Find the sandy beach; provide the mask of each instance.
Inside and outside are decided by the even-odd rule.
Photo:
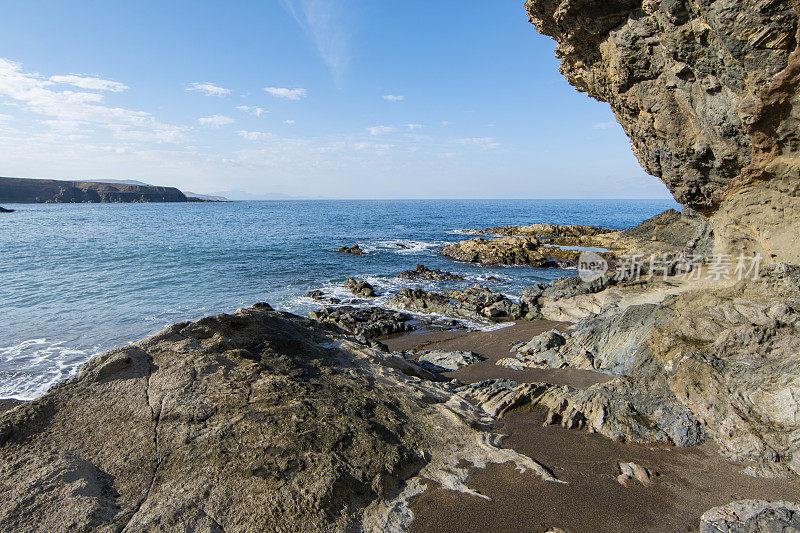
[[[700,515],[708,509],[734,500],[753,499],[797,501],[800,497],[800,486],[795,482],[750,477],[741,473],[741,466],[726,461],[717,454],[713,442],[692,448],[652,447],[616,442],[599,435],[580,430],[567,430],[558,425],[543,426],[545,412],[523,408],[511,412],[496,422],[495,431],[508,436],[502,441],[505,446],[547,465],[564,484],[548,483],[530,473],[520,474],[509,464],[471,470],[467,483],[469,487],[492,500],[434,487],[412,500],[411,508],[415,516],[410,531],[419,532],[459,531],[464,532],[513,531],[545,532],[554,526],[570,532],[652,531],[657,532],[697,531]],[[604,374],[581,370],[529,369],[518,371],[494,365],[497,358],[508,357],[509,345],[555,328],[566,330],[570,324],[542,320],[517,324],[490,332],[425,332],[399,336],[383,341],[393,350],[463,350],[478,353],[488,359],[445,375],[468,383],[495,378],[511,378],[523,383],[541,381],[583,388],[612,379]],[[620,462],[634,462],[658,473],[648,488],[633,479],[626,488],[617,481]]]

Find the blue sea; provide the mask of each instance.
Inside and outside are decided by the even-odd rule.
[[[178,320],[193,319],[265,301],[277,308],[305,315],[319,304],[304,295],[313,288],[344,296],[339,286],[348,276],[366,279],[375,285],[383,300],[398,289],[415,284],[393,276],[420,263],[464,275],[466,284],[487,283],[513,297],[534,280],[548,280],[571,274],[568,270],[457,264],[436,254],[441,245],[470,237],[458,230],[540,222],[596,225],[616,229],[628,228],[676,204],[667,200],[504,200],[356,201],[341,200],[162,204],[63,204],[3,205],[18,212],[0,215],[0,370],[0,398],[31,399],[43,393],[53,383],[72,375],[93,354],[140,339]],[[355,257],[334,250],[356,242],[369,254]],[[424,288],[437,289],[435,283],[423,282]]]

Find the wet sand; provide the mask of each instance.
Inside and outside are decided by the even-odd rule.
[[[509,463],[472,470],[467,481],[469,487],[489,497],[492,501],[435,487],[435,483],[429,482],[431,488],[410,502],[415,518],[411,526],[411,532],[544,532],[555,526],[574,533],[593,532],[665,532],[698,531],[700,515],[710,508],[742,499],[758,499],[800,501],[800,482],[755,478],[741,474],[741,466],[726,461],[717,454],[712,442],[695,448],[650,447],[620,443],[580,430],[568,430],[558,426],[543,426],[544,411],[528,407],[510,413],[496,423],[496,431],[507,436],[503,445],[536,460],[550,468],[564,484],[545,482],[532,473],[519,474]],[[493,365],[497,359],[510,356],[508,345],[554,328],[565,329],[569,324],[540,321],[524,322],[493,332],[426,332],[384,340],[393,350],[422,349],[467,350],[486,356],[488,360],[446,375],[468,382],[497,377],[507,377],[522,382],[543,381],[585,387],[611,378],[594,372],[569,370],[535,370],[515,371]],[[633,479],[626,488],[616,481],[619,462],[635,462],[659,473],[648,488]]]
[[[473,383],[488,379],[499,378],[513,379],[521,383],[545,382],[560,385],[571,385],[577,388],[585,389],[594,384],[611,380],[610,376],[597,372],[572,369],[535,369],[515,370],[495,365],[499,359],[513,357],[510,348],[514,342],[527,342],[540,333],[554,329],[565,331],[571,324],[563,322],[539,321],[519,321],[510,326],[489,332],[443,331],[425,331],[418,333],[405,334],[381,340],[393,351],[416,350],[472,351],[488,359],[457,371],[444,373],[444,376],[457,379],[465,383]]]

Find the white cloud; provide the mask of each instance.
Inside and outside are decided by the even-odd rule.
[[[81,88],[92,90],[100,90],[114,92],[122,92],[130,88],[121,83],[90,76],[76,75],[57,75],[50,77],[50,81],[57,83],[70,85]]]
[[[488,137],[476,137],[474,138],[467,138],[457,139],[456,142],[463,145],[476,146],[485,149],[492,149],[496,148],[500,146],[498,142],[494,138]]]
[[[293,125],[297,122],[294,120],[285,120],[284,119],[283,124],[288,125]]]
[[[336,83],[339,83],[350,59],[350,31],[351,24],[348,16],[355,11],[348,0],[280,0],[284,7],[295,19],[300,26],[312,40],[319,54],[330,70]]]
[[[98,79],[76,76],[54,76],[48,79],[38,74],[22,72],[22,64],[0,57],[0,99],[5,98],[13,101],[25,110],[69,124],[84,131],[94,126],[111,130],[115,137],[123,136],[126,132],[137,131],[154,134],[154,139],[182,139],[186,128],[159,123],[150,113],[103,105],[104,98],[103,94],[92,92],[81,92],[53,89],[57,82],[52,80],[66,78],[84,85],[93,85],[98,90],[115,90],[113,83]],[[172,141],[154,140],[154,142],[174,142]]]
[[[366,128],[369,133],[374,136],[396,132],[396,128],[388,126],[374,126]]]
[[[452,122],[448,121],[442,121],[441,120],[440,125],[445,126],[449,126],[453,124]]]
[[[12,120],[14,118],[10,115],[6,114],[0,114],[0,122],[8,122]]]
[[[268,111],[262,108],[254,106],[247,106],[244,105],[240,106],[236,106],[236,109],[240,110],[244,112],[252,114],[258,117],[260,117],[264,114],[268,112]]]
[[[384,100],[396,102],[397,101],[401,101],[405,100],[405,96],[388,94],[389,95],[383,95],[382,97]]]
[[[216,85],[212,83],[206,82],[202,83],[194,82],[185,90],[190,91],[197,91],[202,93],[208,96],[215,96],[220,97],[229,95],[231,92],[230,90]]]
[[[250,131],[242,130],[237,132],[237,135],[245,139],[254,141],[270,139],[276,136],[272,133],[266,132]]]
[[[201,125],[217,127],[234,123],[236,121],[229,117],[221,115],[214,115],[212,116],[199,118],[198,121]]]
[[[597,123],[592,126],[593,129],[598,130],[604,130],[614,128],[617,124],[617,122],[610,121],[608,122]]]
[[[265,91],[273,96],[286,99],[293,100],[300,100],[306,97],[307,93],[306,89],[300,88],[293,88],[295,89],[272,87],[267,87],[263,89]]]
[[[411,131],[412,131],[423,128],[423,125],[421,124],[415,124],[411,123],[413,124],[407,124],[406,126],[410,132]]]

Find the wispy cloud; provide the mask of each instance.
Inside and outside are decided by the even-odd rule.
[[[396,128],[388,126],[374,126],[366,128],[369,133],[374,136],[396,132]]]
[[[412,131],[423,128],[423,125],[421,124],[407,124],[406,126],[410,132],[411,131]]]
[[[271,87],[267,87],[263,89],[265,91],[273,96],[286,99],[293,100],[300,100],[306,97],[307,93],[306,89],[300,88],[295,88],[291,89],[287,88]]]
[[[592,126],[593,129],[598,130],[603,130],[610,129],[614,128],[617,124],[616,122],[611,121],[607,122],[597,123]]]
[[[57,75],[50,77],[50,81],[57,83],[70,85],[81,88],[92,90],[100,90],[114,92],[122,92],[130,88],[121,83],[90,76],[82,75]]]
[[[488,137],[475,137],[473,138],[466,138],[456,139],[456,142],[459,144],[471,146],[475,146],[479,147],[483,149],[492,149],[496,148],[500,146],[498,142],[494,138]]]
[[[292,125],[296,124],[296,121],[294,120],[285,120],[284,119],[283,124],[288,125]]]
[[[212,116],[199,118],[198,121],[201,125],[217,127],[234,123],[236,121],[229,117],[221,115],[214,115]]]
[[[236,109],[244,112],[252,114],[258,117],[260,117],[264,114],[268,112],[268,111],[262,108],[254,106],[247,106],[243,105],[241,106],[236,106]]]
[[[248,131],[242,130],[237,132],[237,135],[245,139],[253,141],[264,140],[273,138],[276,136],[272,133],[266,132],[252,131]]]
[[[110,131],[115,138],[133,141],[160,142],[178,142],[184,138],[185,127],[169,125],[158,122],[150,113],[104,105],[104,95],[98,92],[63,90],[58,90],[53,87],[59,83],[80,84],[94,87],[96,91],[111,90],[121,90],[121,87],[107,80],[74,75],[45,78],[39,74],[23,72],[22,64],[0,57],[0,99],[5,98],[26,110],[46,117],[50,120],[69,124],[73,129],[85,133],[96,128],[102,128]]]
[[[313,42],[319,54],[330,70],[336,83],[339,83],[350,60],[350,15],[353,11],[351,2],[347,0],[281,0],[282,5],[295,19],[300,26]]]
[[[231,92],[230,90],[216,85],[212,83],[206,82],[202,83],[194,82],[185,90],[190,91],[197,91],[202,93],[208,96],[215,96],[220,97],[229,95]]]
[[[453,124],[452,122],[448,121],[441,121],[440,124],[442,126],[449,126]]]
[[[395,102],[399,101],[403,101],[405,100],[405,96],[388,94],[389,95],[384,95],[381,97],[385,100]]]

